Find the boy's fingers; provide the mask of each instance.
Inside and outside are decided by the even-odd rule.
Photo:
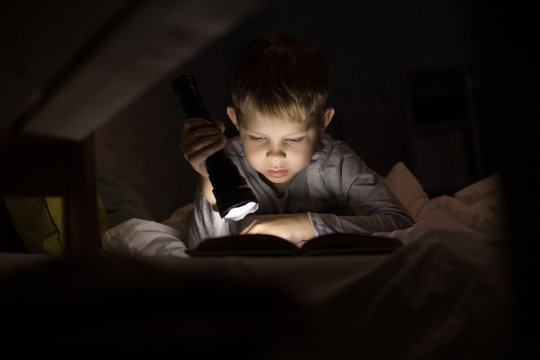
[[[224,136],[220,134],[220,135],[207,136],[203,138],[193,140],[189,142],[181,144],[181,149],[186,157],[192,157],[192,154],[195,154],[199,152],[203,149],[213,144],[220,145],[224,145],[227,140]]]
[[[217,128],[223,133],[225,132],[225,124],[221,121],[215,121],[213,125],[213,126]]]
[[[182,139],[186,142],[191,142],[198,141],[206,137],[215,136],[222,136],[222,132],[220,130],[213,127],[203,127],[205,128],[200,128],[196,129],[191,132],[186,134]]]
[[[223,148],[225,143],[226,142],[218,141],[213,143],[212,143],[205,147],[197,151],[190,154],[186,154],[185,157],[192,165],[197,171],[206,176],[206,168],[205,164],[207,158]]]
[[[183,135],[180,142],[180,149],[184,154],[189,153],[196,151],[212,142],[213,142],[225,136],[217,129],[213,127],[206,127],[197,129],[190,133]]]
[[[194,159],[198,157],[206,155],[210,150],[212,153],[206,156],[209,156],[218,150],[224,147],[227,140],[224,136],[220,136],[212,137],[205,138],[205,139],[192,144],[184,153],[185,159]],[[214,149],[218,149],[214,151]]]
[[[208,127],[212,127],[212,123],[206,119],[200,118],[189,118],[184,121],[183,128],[183,134],[186,134],[191,132],[196,129],[201,128]]]
[[[252,230],[258,222],[256,218],[255,220],[254,220],[239,233],[242,235],[251,233]]]
[[[253,225],[253,223],[252,223],[249,225],[240,232],[240,235],[243,235],[247,234],[252,227]]]
[[[216,121],[213,123],[205,119],[201,118],[189,118],[184,122],[183,129],[183,133],[187,134],[195,130],[202,128],[217,128],[223,134],[225,130],[225,124],[221,121]]]
[[[184,122],[185,125],[192,126],[200,126],[198,127],[205,126],[211,126],[212,124],[209,120],[202,118],[187,118]]]
[[[191,165],[194,169],[202,175],[207,175],[206,164],[206,159],[224,147],[228,139],[224,136],[225,125],[221,122],[217,122],[213,124],[208,120],[201,118],[188,118],[184,123],[182,131],[182,136],[179,147],[182,152],[184,157]]]

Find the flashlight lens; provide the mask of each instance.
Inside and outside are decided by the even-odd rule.
[[[247,215],[254,212],[258,209],[258,204],[255,202],[249,202],[245,204],[237,207],[231,208],[225,216],[224,218],[227,220],[232,221],[237,221],[242,219]]]

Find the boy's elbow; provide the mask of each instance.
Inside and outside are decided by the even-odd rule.
[[[396,223],[398,227],[397,229],[400,230],[406,229],[414,225],[416,223],[415,222],[412,217],[407,214],[400,214],[396,216],[395,215]]]

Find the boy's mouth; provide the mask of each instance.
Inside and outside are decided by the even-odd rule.
[[[274,178],[281,178],[287,175],[288,171],[289,170],[267,170],[266,172],[269,177]]]

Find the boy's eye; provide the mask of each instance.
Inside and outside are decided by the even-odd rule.
[[[264,141],[264,137],[254,136],[250,135],[249,138],[254,141],[259,142],[260,142]]]
[[[300,142],[305,138],[303,137],[299,137],[297,138],[290,138],[286,139],[287,142],[292,143],[296,143]]]

